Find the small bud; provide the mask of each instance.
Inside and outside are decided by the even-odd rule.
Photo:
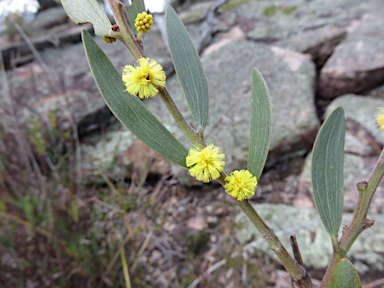
[[[151,29],[151,25],[153,24],[153,16],[145,12],[143,12],[138,14],[136,19],[135,22],[136,31],[145,33],[147,32]]]
[[[116,38],[108,36],[102,36],[102,38],[105,42],[110,43],[112,43],[116,41]]]
[[[378,108],[381,113],[380,115],[376,115],[376,120],[377,124],[382,131],[384,131],[384,109],[382,108]]]

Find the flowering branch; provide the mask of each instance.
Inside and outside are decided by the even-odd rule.
[[[196,147],[202,148],[206,146],[203,139],[203,135],[200,133],[195,132],[193,129],[185,119],[178,108],[174,102],[167,89],[164,87],[163,89],[159,89],[159,93],[163,101],[167,107],[179,128],[180,128]]]

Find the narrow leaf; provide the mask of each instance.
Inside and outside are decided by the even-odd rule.
[[[330,282],[328,288],[361,288],[362,286],[359,276],[355,268],[348,258],[342,258],[337,265],[337,266],[333,274]]]
[[[101,36],[108,36],[111,25],[112,26],[109,19],[96,0],[62,0],[61,2],[69,18],[73,20],[76,24],[89,23],[93,24],[96,35]]]
[[[185,159],[188,153],[187,149],[167,130],[136,96],[133,96],[128,93],[119,73],[101,49],[89,34],[89,33],[83,30],[82,34],[84,46],[89,64],[97,85],[106,103],[110,109],[120,121],[123,124],[142,141],[151,148],[172,161],[180,165],[185,167]]]
[[[259,179],[264,167],[268,154],[271,140],[272,126],[272,117],[270,97],[267,86],[261,74],[257,69],[253,69],[252,78],[252,102],[250,135],[250,139],[248,161],[248,171]]]
[[[208,85],[199,56],[186,29],[173,8],[168,4],[166,11],[166,27],[169,46],[175,69],[179,80],[187,100],[193,116],[198,125],[202,128],[206,126],[208,117],[209,103]]]
[[[344,110],[339,106],[329,115],[321,127],[316,139],[313,150],[312,159],[312,184],[315,204],[325,228],[331,237],[337,237],[342,218],[343,208],[344,189],[343,174],[344,150],[345,127],[344,114]]]
[[[138,14],[143,12],[147,10],[145,8],[144,0],[132,0],[132,4],[128,6],[126,6],[126,12],[128,17],[129,23],[133,30],[137,33],[137,30],[134,24]]]

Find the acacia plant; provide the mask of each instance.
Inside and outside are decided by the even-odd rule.
[[[157,61],[146,56],[143,48],[145,44],[142,35],[150,30],[153,21],[152,16],[146,13],[143,0],[134,0],[131,6],[125,6],[117,0],[108,0],[117,25],[111,25],[110,20],[95,0],[62,0],[62,4],[70,18],[78,24],[88,22],[93,24],[96,35],[111,43],[117,40],[121,41],[138,62],[136,64],[124,66],[122,75],[118,72],[103,51],[86,31],[82,31],[82,38],[88,61],[96,83],[107,105],[117,118],[133,133],[148,146],[173,162],[188,169],[191,175],[200,181],[207,182],[217,180],[222,184],[226,191],[241,208],[277,255],[297,287],[314,287],[301,259],[300,253],[296,251],[293,258],[271,229],[253,208],[248,199],[253,196],[268,155],[272,131],[271,106],[268,89],[260,72],[255,68],[252,72],[252,101],[250,125],[250,137],[247,170],[233,171],[227,175],[225,171],[225,156],[214,143],[205,143],[204,131],[208,118],[209,95],[207,81],[197,52],[183,24],[172,7],[167,6],[165,16],[168,42],[175,70],[194,119],[194,123],[188,123],[180,112],[166,88],[166,76],[161,65]],[[345,130],[344,110],[339,106],[327,117],[317,136],[312,155],[312,184],[315,203],[323,224],[331,239],[333,247],[333,253],[320,287],[338,287],[353,288],[361,287],[360,279],[353,265],[346,257],[352,245],[361,232],[373,225],[375,221],[367,219],[367,212],[373,196],[384,172],[384,157],[382,152],[368,180],[357,184],[360,195],[352,220],[339,238],[339,232],[342,218],[344,189],[343,178],[343,157]],[[178,126],[185,134],[191,142],[191,147],[187,148],[182,145],[145,106],[140,99],[157,96],[162,99]],[[384,116],[378,116],[379,127],[384,129],[384,120]]]

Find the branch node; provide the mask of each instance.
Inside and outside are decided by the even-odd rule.
[[[357,184],[357,188],[359,191],[360,192],[364,192],[368,187],[368,183],[367,181],[363,181],[358,183]]]
[[[296,238],[296,236],[297,235],[293,234],[290,236],[290,240],[294,256],[295,260],[302,266],[304,266],[301,254],[299,248]]]
[[[375,221],[376,220],[371,220],[366,218],[363,222],[362,224],[362,228],[365,229],[366,229],[374,225]]]

